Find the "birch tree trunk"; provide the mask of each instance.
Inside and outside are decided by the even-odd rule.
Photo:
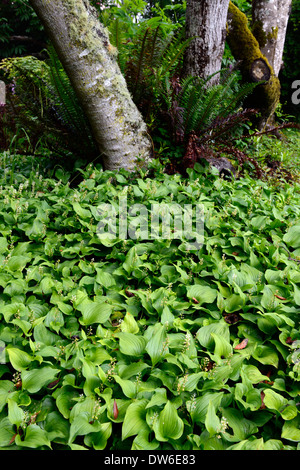
[[[205,78],[221,69],[221,64],[224,50],[226,35],[226,23],[229,0],[187,0],[186,15],[186,35],[187,39],[195,37],[187,49],[185,59],[185,75],[191,75]],[[218,74],[210,80],[210,84],[218,83],[219,78]]]
[[[282,59],[287,27],[291,6],[292,0],[252,0],[252,32],[259,42],[261,51],[273,68],[275,75],[278,76],[282,65]]]
[[[146,164],[151,155],[151,143],[146,130],[146,126],[128,91],[125,80],[120,71],[116,59],[117,50],[110,44],[107,31],[98,20],[96,11],[87,0],[29,0],[31,4],[45,28],[48,35],[53,44],[88,118],[100,151],[105,169],[112,170],[123,168],[131,171],[139,164]]]

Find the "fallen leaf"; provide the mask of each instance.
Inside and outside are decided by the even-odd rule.
[[[234,349],[236,350],[240,350],[246,348],[246,347],[248,343],[248,339],[244,339],[243,341],[236,346],[235,347]]]
[[[287,299],[283,297],[276,294],[274,294],[274,296],[281,300],[285,300]]]
[[[264,399],[265,395],[263,391],[262,391],[260,395],[261,395],[261,399],[262,405],[261,403],[260,409],[265,409],[266,407],[265,402],[264,404]]]
[[[56,387],[54,386],[57,385],[60,380],[61,379],[56,379],[56,380],[50,383],[49,383],[47,387],[50,388]]]

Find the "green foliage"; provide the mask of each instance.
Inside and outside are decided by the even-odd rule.
[[[210,131],[213,125],[217,121],[219,128],[223,120],[224,120],[238,111],[243,101],[253,90],[258,85],[255,83],[240,84],[238,81],[236,72],[228,72],[228,69],[223,75],[222,79],[219,84],[211,86],[207,85],[213,76],[210,76],[206,79],[200,79],[197,77],[189,77],[182,81],[182,87],[178,95],[178,107],[177,124],[182,126],[181,132],[184,136],[188,136],[193,130],[198,136]],[[241,122],[236,122],[237,126]]]
[[[38,53],[45,47],[46,36],[42,26],[34,11],[31,7],[28,0],[15,0],[14,2],[3,0],[0,6],[0,21],[1,25],[0,36],[0,42],[1,46],[0,53],[0,58],[16,56],[33,53]]]
[[[284,178],[284,172],[283,168],[292,172],[296,178],[299,173],[299,152],[298,152],[300,140],[299,130],[289,129],[285,129],[282,134],[282,138],[280,139],[271,135],[270,136],[264,135],[253,136],[248,144],[248,153],[252,156],[259,162],[270,167],[271,167],[278,163],[278,172],[277,176],[280,180],[280,172]]]
[[[151,18],[143,18],[136,22],[135,17],[145,12],[145,2],[136,3],[135,15],[126,6],[127,4],[105,9],[101,14],[101,20],[110,32],[110,41],[118,50],[118,61],[120,68],[126,79],[127,85],[135,103],[141,111],[148,125],[155,122],[158,118],[163,102],[162,95],[164,91],[164,84],[170,80],[174,73],[181,69],[184,52],[190,41],[186,41],[184,37],[184,26],[180,23],[173,23],[165,14],[164,10],[157,8],[152,10]]]
[[[187,178],[167,175],[157,161],[153,161],[149,169],[132,175],[122,169],[117,173],[90,166],[82,172],[83,180],[76,189],[54,179],[34,177],[30,180],[18,173],[16,184],[0,187],[0,317],[0,340],[3,348],[0,367],[0,445],[2,449],[111,449],[155,450],[246,449],[296,449],[299,445],[299,309],[300,301],[299,186],[285,186],[279,193],[265,183],[247,178],[227,182],[197,165]],[[100,218],[97,207],[104,203],[118,205],[119,195],[127,194],[128,205],[144,204],[149,211],[152,203],[204,204],[204,244],[198,251],[186,251],[180,239],[110,240],[98,239],[96,232]],[[132,214],[128,214],[128,223],[132,222]]]
[[[91,158],[96,155],[96,147],[89,124],[68,77],[53,48],[49,46],[48,50],[49,58],[46,62],[31,56],[2,59],[0,67],[5,74],[6,79],[10,84],[10,89],[8,95],[8,102],[5,110],[10,118],[5,126],[17,127],[17,133],[20,128],[26,129],[33,148],[37,151],[39,147],[47,149],[55,155],[71,157],[71,153],[78,156],[83,155],[87,158]]]

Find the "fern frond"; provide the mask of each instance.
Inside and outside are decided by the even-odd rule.
[[[208,86],[207,85],[214,74],[208,77],[204,80],[193,77],[186,78],[182,83],[182,87],[179,99],[179,105],[182,110],[181,114],[184,128],[184,133],[187,137],[192,131],[199,135],[207,132],[210,127],[213,128],[216,122],[226,122],[226,118],[230,116],[238,110],[244,100],[253,90],[257,85],[257,83],[247,83],[239,86],[236,77],[236,72],[223,73],[222,78],[219,84]],[[229,122],[233,123],[234,119]]]
[[[49,71],[51,79],[50,85],[52,88],[53,98],[56,104],[57,115],[64,125],[75,135],[80,138],[83,145],[90,146],[95,146],[90,126],[70,81],[61,63],[55,50],[51,44],[48,48],[49,62]]]

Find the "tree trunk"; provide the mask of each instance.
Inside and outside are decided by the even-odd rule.
[[[187,0],[186,15],[186,35],[187,39],[194,38],[187,49],[185,59],[185,68],[184,73],[186,76],[191,75],[206,78],[221,69],[221,64],[224,50],[226,35],[226,23],[229,0],[214,0],[213,2],[209,0]],[[219,77],[217,74],[208,84],[218,83]]]
[[[259,44],[249,28],[247,18],[230,0],[228,12],[228,32],[227,39],[233,55],[236,60],[241,61],[240,68],[245,81],[257,81],[267,79],[266,83],[258,85],[249,98],[251,101],[251,108],[255,108],[261,111],[261,117],[258,125],[259,129],[264,128],[272,117],[280,98],[280,82],[267,58],[263,54],[260,49]]]
[[[282,65],[282,59],[287,26],[291,7],[292,0],[252,0],[252,31],[259,43],[261,51],[273,68],[275,76],[278,76]]]
[[[90,4],[88,0],[29,0],[45,28],[69,77],[82,106],[90,123],[99,148],[105,169],[114,170],[121,168],[132,170],[138,165],[145,165],[151,154],[151,145],[145,124],[128,91],[125,80],[120,71],[116,59],[116,49],[110,44],[107,31],[98,20],[96,11]]]

